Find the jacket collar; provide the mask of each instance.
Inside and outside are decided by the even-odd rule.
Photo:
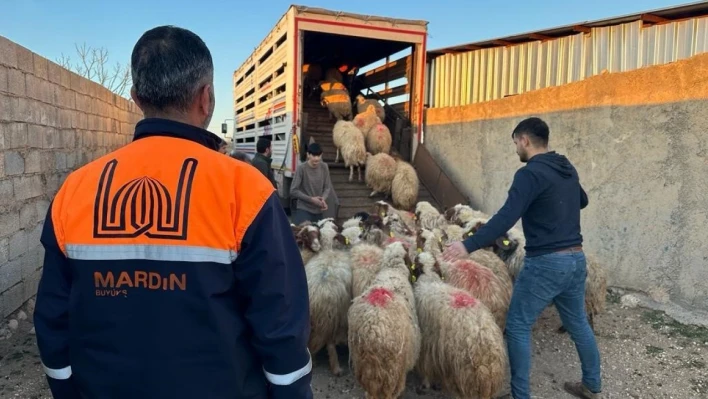
[[[177,121],[160,118],[146,118],[136,123],[133,141],[148,137],[160,136],[171,137],[189,140],[203,145],[211,149],[218,151],[222,139],[216,135],[204,129]]]
[[[259,153],[257,153],[253,156],[256,157],[257,157],[265,159],[267,161],[271,161],[272,158],[269,156],[264,156],[266,155]]]

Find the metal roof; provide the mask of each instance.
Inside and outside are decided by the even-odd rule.
[[[665,22],[708,15],[708,0],[686,4],[616,17],[612,18],[593,21],[586,21],[554,28],[492,39],[477,42],[473,42],[431,50],[427,52],[428,60],[444,54],[466,52],[480,49],[505,46],[540,40],[549,40],[582,32],[589,33],[591,28],[615,25],[641,20],[650,24],[659,24]]]

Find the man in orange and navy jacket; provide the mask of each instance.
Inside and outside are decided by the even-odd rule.
[[[68,177],[53,200],[45,222],[41,240],[46,250],[44,268],[37,296],[35,324],[41,359],[53,396],[57,399],[94,398],[162,399],[313,398],[310,385],[312,364],[307,346],[309,334],[309,299],[304,267],[288,221],[271,183],[253,167],[218,153],[219,138],[206,130],[214,110],[212,55],[202,40],[190,31],[164,25],[146,32],[135,45],[132,56],[132,97],[147,117],[136,125],[133,142],[80,168]]]

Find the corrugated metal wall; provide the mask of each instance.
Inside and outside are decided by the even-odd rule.
[[[581,33],[544,42],[538,41],[511,46],[477,50],[464,53],[443,55],[432,60],[429,66],[427,88],[427,102],[430,108],[457,106],[493,100],[542,88],[566,84],[599,74],[605,69],[610,72],[621,72],[654,65],[664,64],[708,51],[708,17],[703,17],[642,28],[642,21],[600,28],[593,28],[590,34]]]

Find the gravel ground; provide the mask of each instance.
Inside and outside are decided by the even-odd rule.
[[[609,297],[607,312],[597,317],[596,326],[603,364],[605,398],[708,398],[708,328],[678,324],[662,312],[640,308],[629,309],[621,308],[617,297]],[[532,389],[535,398],[555,399],[571,398],[561,390],[563,381],[579,379],[580,370],[575,349],[569,337],[555,332],[560,323],[555,309],[551,308],[544,312],[535,327],[533,337],[533,350]],[[30,332],[32,325],[28,320],[22,320],[12,337],[0,341],[0,398],[51,399],[41,368],[34,337]],[[315,398],[334,399],[364,398],[363,393],[347,369],[340,378],[330,376],[325,353],[320,353],[315,360],[316,365],[312,384]],[[448,398],[438,392],[416,394],[417,377],[411,373],[408,383],[408,388],[402,398]],[[346,349],[342,349],[340,360],[344,366],[347,362]]]

